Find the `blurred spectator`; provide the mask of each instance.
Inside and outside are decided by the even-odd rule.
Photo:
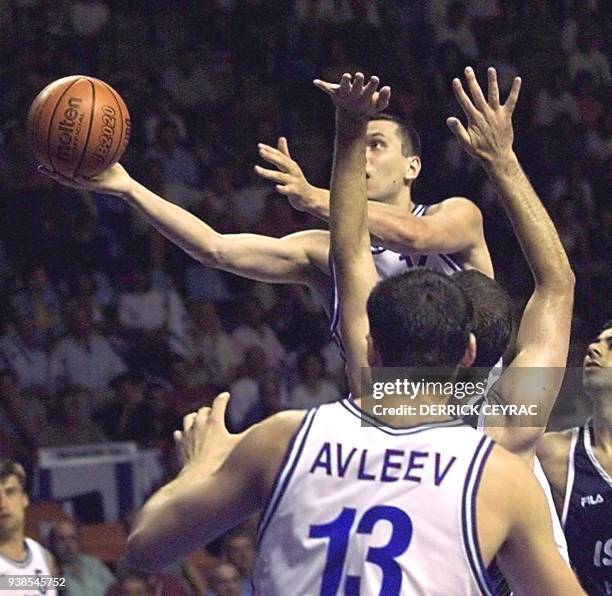
[[[161,381],[153,381],[146,386],[144,397],[145,403],[151,414],[150,418],[144,422],[149,423],[148,436],[148,440],[149,446],[170,449],[173,445],[173,431],[181,427],[181,418],[177,411],[173,409],[171,402],[171,389],[168,384],[160,380]]]
[[[198,377],[201,381],[220,386],[227,386],[235,376],[236,370],[240,363],[240,357],[232,339],[224,330],[221,323],[216,305],[212,302],[200,300],[191,304],[189,309],[192,323],[190,327],[190,350],[189,357],[196,369]]]
[[[11,458],[15,458],[22,462],[24,466],[29,467],[33,464],[36,458],[36,449],[40,446],[44,431],[47,418],[45,407],[37,400],[20,391],[17,384],[17,375],[10,369],[0,370],[0,454]]]
[[[43,439],[45,447],[65,446],[75,444],[103,443],[108,440],[106,436],[92,420],[91,416],[94,400],[88,389],[76,387],[68,387],[59,394],[56,404],[54,422],[46,425]]]
[[[198,172],[195,160],[191,152],[181,145],[181,137],[179,128],[173,120],[162,120],[157,124],[155,137],[156,141],[154,147],[147,152],[146,158],[158,160],[163,168],[165,183],[169,185],[179,185],[187,187],[197,187],[199,180]]]
[[[156,596],[156,595],[151,588],[146,574],[135,572],[129,572],[116,583],[111,586],[106,592],[106,596]]]
[[[612,156],[612,112],[608,107],[608,112],[603,115],[601,119],[600,124],[596,129],[592,130],[587,133],[587,144],[590,155],[594,158],[602,161],[606,160]]]
[[[121,357],[116,353],[108,339],[94,332],[91,312],[86,308],[73,303],[68,310],[68,320],[69,332],[67,336],[58,342],[51,354],[50,365],[54,386],[58,389],[71,385],[80,385],[96,392],[106,390],[112,380],[127,369]]]
[[[338,387],[324,377],[324,365],[322,357],[319,353],[310,352],[302,355],[299,359],[298,364],[298,368],[300,376],[300,382],[290,391],[289,404],[291,408],[304,409],[338,400],[341,396]]]
[[[464,2],[455,0],[449,3],[447,8],[445,21],[438,24],[436,32],[436,44],[439,45],[449,42],[455,43],[462,51],[469,60],[476,60],[480,54],[471,27]]]
[[[109,439],[115,441],[136,441],[140,443],[145,443],[154,437],[154,431],[152,427],[153,411],[151,405],[144,401],[144,378],[140,374],[129,372],[120,375],[111,382],[115,397],[95,415],[95,419]]]
[[[11,368],[17,375],[19,386],[23,389],[28,388],[36,391],[42,395],[48,394],[51,379],[48,358],[43,348],[42,340],[35,327],[34,320],[29,312],[16,313],[7,331],[0,339],[0,368]]]
[[[145,131],[146,142],[149,147],[154,145],[159,125],[163,122],[170,122],[174,124],[178,133],[178,139],[180,143],[184,143],[187,139],[187,129],[184,118],[174,109],[173,99],[169,92],[165,89],[159,89],[155,93],[146,106],[147,111],[143,124]]]
[[[569,72],[574,79],[579,72],[587,72],[591,74],[596,85],[599,86],[607,86],[610,82],[610,66],[607,58],[600,49],[601,43],[600,35],[594,25],[590,24],[580,27],[576,41],[576,50],[571,53],[569,57]]]
[[[241,321],[239,326],[234,330],[232,337],[234,341],[243,354],[251,347],[258,346],[262,348],[266,358],[266,364],[271,367],[279,367],[282,363],[285,357],[285,351],[273,329],[266,323],[265,313],[261,304],[258,299],[252,298],[245,299],[241,306],[239,313]]]
[[[67,589],[66,596],[104,596],[108,588],[116,579],[105,564],[97,558],[81,553],[77,526],[72,520],[63,520],[53,523],[48,535],[49,547],[57,562],[60,575],[66,578]]]
[[[209,587],[209,591],[206,596],[242,596],[240,575],[238,569],[230,563],[224,562],[220,562],[210,570],[207,576]]]
[[[576,102],[569,89],[569,82],[563,72],[556,71],[550,74],[545,83],[545,87],[540,90],[536,98],[534,121],[537,125],[544,126],[549,126],[553,124],[554,120],[558,114],[563,113],[568,114],[575,123],[578,121],[578,111]]]
[[[129,346],[129,361],[134,368],[149,368],[154,372],[162,374],[166,372],[166,363],[169,352],[184,354],[186,349],[186,320],[187,314],[181,298],[174,289],[161,287],[153,284],[151,272],[143,267],[139,267],[132,272],[130,287],[118,296],[118,320],[126,336]]]
[[[182,415],[198,409],[203,406],[210,405],[211,401],[215,394],[214,388],[207,385],[203,385],[196,374],[195,366],[188,360],[179,356],[171,356],[169,363],[169,372],[168,377],[172,387],[169,403],[172,409]]]
[[[45,340],[51,340],[62,331],[62,323],[59,294],[49,277],[46,268],[36,263],[24,272],[24,287],[13,296],[12,304],[16,311],[22,313],[29,313],[33,316],[36,329],[42,334]]]
[[[235,531],[231,531],[223,538],[222,545],[222,552],[223,558],[237,569],[240,577],[240,596],[249,596],[253,593],[251,583],[251,579],[256,555],[255,542],[251,535],[239,529]]]

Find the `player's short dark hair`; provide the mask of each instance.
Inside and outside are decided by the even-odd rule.
[[[492,368],[502,357],[509,344],[513,328],[513,314],[511,298],[499,283],[476,270],[459,271],[453,275],[453,279],[463,290],[472,304],[473,312],[472,329],[477,341],[477,352],[473,367]]]
[[[420,157],[422,148],[421,144],[421,140],[418,132],[403,119],[396,115],[388,113],[378,113],[370,118],[370,121],[381,121],[379,120],[394,122],[397,126],[397,130],[402,146],[402,154],[407,157],[410,156],[415,155]]]
[[[24,491],[26,490],[27,476],[25,471],[22,465],[15,461],[4,457],[0,457],[0,482],[4,482],[9,476],[14,476],[18,479],[19,483]]]
[[[605,322],[600,331],[600,333],[602,333],[607,330],[611,328],[612,328],[612,319],[611,319],[606,322]]]
[[[384,367],[456,367],[463,356],[467,347],[472,326],[472,307],[463,290],[449,277],[439,272],[423,268],[418,268],[382,281],[374,288],[368,300],[367,307],[371,336],[377,347]]]

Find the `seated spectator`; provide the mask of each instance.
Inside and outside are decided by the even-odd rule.
[[[129,289],[121,294],[118,301],[118,318],[130,345],[129,361],[134,368],[147,368],[160,375],[166,372],[167,361],[169,352],[183,355],[186,348],[186,310],[179,295],[174,289],[158,287],[152,283],[150,271],[140,265],[133,273]]]
[[[36,399],[29,397],[24,393],[19,391],[16,373],[10,369],[0,370],[0,455],[19,460],[28,468],[33,464],[36,456],[36,450],[40,445],[47,418],[45,406]]]
[[[106,442],[108,439],[102,431],[93,421],[91,417],[93,405],[93,397],[87,388],[69,387],[61,392],[58,400],[55,421],[48,425],[44,434],[44,446],[52,447],[68,445],[98,443]]]
[[[50,382],[49,360],[43,346],[42,338],[36,329],[33,318],[29,312],[16,312],[7,331],[0,339],[0,368],[10,368],[16,373],[19,386],[23,389],[32,389],[43,395],[48,394]]]
[[[215,302],[200,300],[190,304],[191,323],[189,336],[190,342],[190,352],[189,356],[201,381],[221,386],[227,386],[234,376],[237,368],[240,363],[240,357],[233,340],[223,329]]]
[[[97,558],[80,553],[80,547],[78,529],[75,523],[70,520],[62,520],[54,523],[51,528],[48,535],[49,547],[57,562],[60,575],[66,578],[67,587],[66,596],[104,596],[108,588],[116,579],[105,564]]]
[[[171,389],[167,382],[161,381],[153,381],[146,386],[144,399],[147,406],[151,413],[149,424],[149,446],[156,446],[162,448],[169,448],[173,447],[173,431],[181,428],[181,418],[177,411],[173,408],[170,400],[171,396]]]
[[[178,185],[190,188],[199,186],[199,174],[193,154],[181,145],[179,128],[173,120],[163,120],[158,123],[156,131],[156,145],[146,153],[146,158],[159,160],[165,171],[165,182],[169,185]]]
[[[240,310],[241,323],[233,332],[232,337],[235,342],[243,354],[250,348],[256,346],[261,347],[265,354],[267,363],[269,367],[277,368],[281,366],[285,358],[285,351],[273,329],[267,324],[263,307],[258,299],[251,297],[244,301]]]
[[[172,576],[160,573],[144,573],[133,571],[128,571],[119,581],[109,587],[105,596],[190,596],[189,593],[178,579]]]
[[[207,577],[209,588],[208,596],[242,596],[240,575],[238,569],[230,563],[221,561],[208,572]]]
[[[298,369],[301,379],[300,383],[291,390],[289,400],[289,406],[292,408],[308,408],[330,402],[340,399],[340,393],[338,387],[324,377],[324,364],[321,355],[317,353],[311,352],[302,355],[298,362]]]
[[[169,402],[172,409],[182,415],[196,410],[211,403],[213,398],[216,394],[214,387],[202,384],[197,377],[194,365],[189,361],[179,356],[174,356],[170,359],[169,368],[169,378],[172,388]]]
[[[104,391],[108,388],[110,381],[126,370],[126,365],[113,348],[108,339],[94,332],[91,312],[81,305],[73,304],[68,311],[68,319],[69,331],[68,335],[57,343],[51,354],[50,365],[54,386],[58,389],[72,385],[78,385],[83,386],[95,392]]]
[[[131,441],[146,442],[153,437],[152,421],[153,417],[153,408],[144,401],[144,377],[138,373],[126,372],[114,379],[111,384],[115,395],[113,400],[105,406],[95,415],[95,419],[109,439],[116,441]]]
[[[436,44],[441,45],[447,42],[453,42],[459,47],[467,58],[474,60],[478,58],[479,53],[475,38],[471,28],[469,18],[467,17],[465,4],[461,1],[452,1],[448,5],[445,22],[443,25],[439,26],[436,32]]]
[[[251,584],[251,578],[256,554],[254,538],[251,535],[238,529],[230,532],[223,538],[222,545],[222,555],[224,560],[230,563],[237,569],[240,576],[240,596],[251,596],[253,592]]]

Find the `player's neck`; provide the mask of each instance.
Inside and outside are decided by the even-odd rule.
[[[388,205],[392,205],[399,208],[408,213],[411,212],[414,206],[411,196],[410,188],[406,188],[401,190],[403,191],[397,193],[397,194],[386,197],[383,202]]]
[[[599,397],[593,400],[593,428],[595,436],[595,443],[598,449],[608,454],[612,455],[612,396],[608,395]]]
[[[23,532],[16,532],[10,536],[1,538],[0,539],[0,554],[15,561],[21,561],[25,558],[27,553],[25,543]]]

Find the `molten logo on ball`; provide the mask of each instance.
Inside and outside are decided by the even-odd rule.
[[[83,114],[79,114],[78,109],[83,101],[76,97],[71,97],[68,102],[68,106],[64,112],[63,118],[60,122],[58,127],[59,131],[58,159],[64,162],[69,163],[72,159],[72,154],[74,150],[73,138],[76,141],[82,126]]]

